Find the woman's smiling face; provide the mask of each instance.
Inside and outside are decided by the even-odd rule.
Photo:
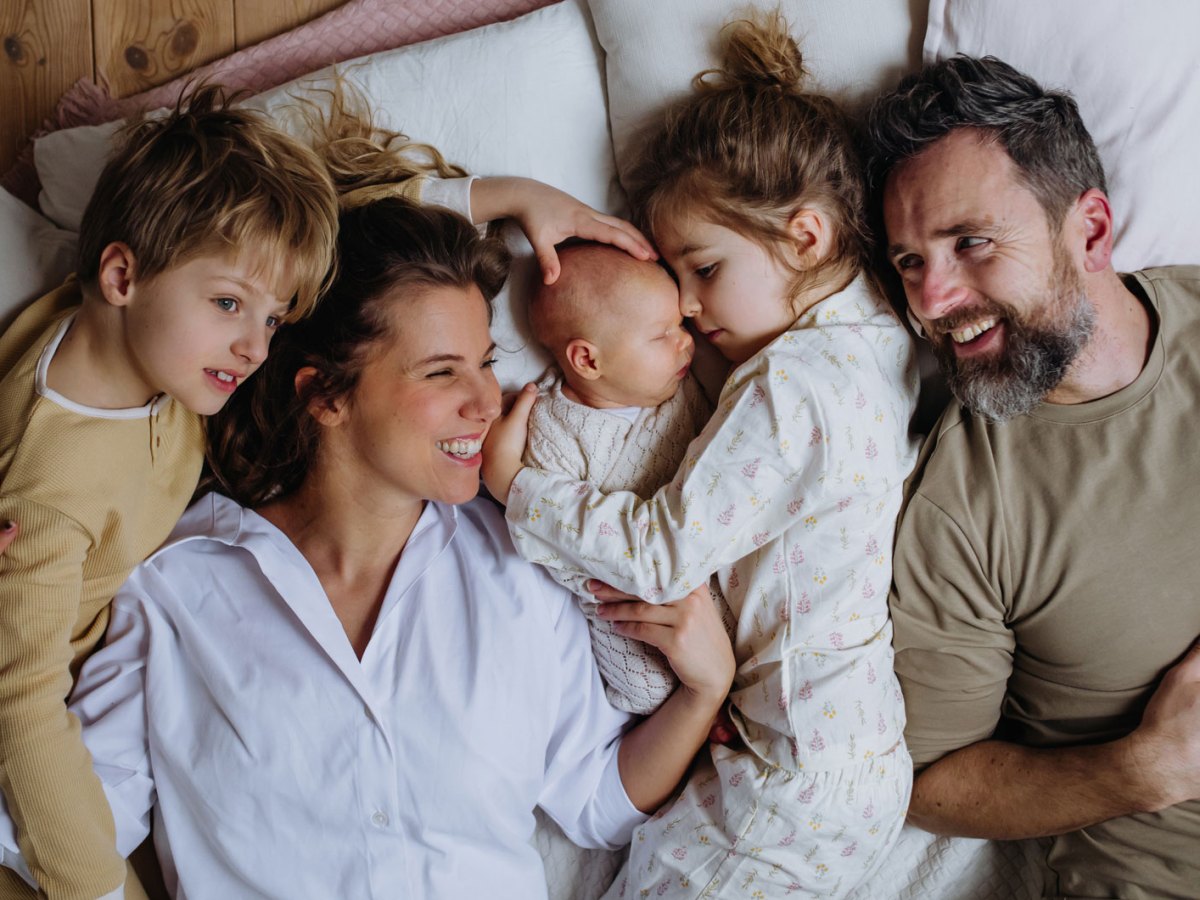
[[[359,483],[376,494],[393,491],[399,501],[435,500],[452,504],[470,501],[478,492],[482,439],[500,411],[500,390],[493,370],[495,346],[489,333],[487,304],[477,286],[417,288],[415,295],[397,298],[390,304],[388,335],[371,348],[352,395],[340,404],[336,455],[329,463],[361,475]]]

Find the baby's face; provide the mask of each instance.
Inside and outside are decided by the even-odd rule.
[[[605,385],[605,396],[626,406],[655,407],[671,398],[688,372],[694,348],[693,339],[683,326],[677,291],[672,281],[664,273],[662,278],[635,286],[617,288],[627,294],[598,301],[597,307],[618,318],[617,323],[609,323],[603,343],[599,345]]]

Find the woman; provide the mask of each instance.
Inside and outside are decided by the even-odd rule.
[[[137,570],[115,601],[107,645],[83,669],[73,705],[113,809],[119,847],[127,853],[145,836],[153,812],[155,845],[172,895],[192,897],[537,897],[546,892],[539,857],[529,843],[537,804],[583,845],[616,847],[670,794],[702,741],[729,687],[734,667],[728,641],[707,596],[693,596],[670,608],[618,602],[605,614],[664,650],[684,685],[657,714],[623,734],[629,720],[608,706],[591,655],[586,626],[570,596],[512,549],[500,512],[476,496],[482,439],[501,408],[492,362],[488,301],[506,276],[507,253],[453,213],[386,198],[343,215],[338,276],[315,316],[279,335],[259,379],[219,423],[213,462],[231,498],[210,493],[191,508],[166,546]]]

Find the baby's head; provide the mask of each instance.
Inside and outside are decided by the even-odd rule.
[[[534,335],[555,357],[572,398],[592,407],[655,407],[674,396],[688,370],[694,348],[691,337],[683,327],[676,286],[665,270],[653,262],[637,260],[620,249],[601,244],[579,243],[560,249],[561,275],[553,285],[540,285],[530,304],[530,320]]]
[[[657,120],[630,175],[630,197],[639,225],[651,235],[678,278],[682,312],[733,362],[743,362],[789,327],[804,310],[843,287],[861,270],[865,260],[864,181],[850,132],[842,113],[829,98],[802,90],[805,72],[799,50],[778,12],[726,26],[723,67],[696,75],[693,93]]]

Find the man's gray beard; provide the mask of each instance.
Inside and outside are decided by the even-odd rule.
[[[1001,423],[1034,410],[1062,381],[1071,365],[1090,339],[1095,323],[1095,310],[1076,279],[1069,279],[1075,283],[1068,287],[1074,297],[1067,321],[1034,324],[1020,318],[1015,312],[997,304],[1004,314],[1006,331],[1004,352],[998,356],[978,361],[955,357],[949,338],[940,346],[935,345],[935,353],[952,392],[969,411],[993,423]]]

